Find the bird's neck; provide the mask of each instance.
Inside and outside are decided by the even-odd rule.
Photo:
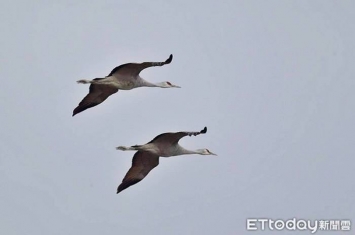
[[[165,86],[163,82],[157,83],[152,83],[145,80],[141,78],[140,81],[140,86],[145,87],[156,87],[165,88]]]
[[[199,154],[201,153],[197,150],[189,150],[181,147],[180,150],[181,154],[185,155],[186,154]]]

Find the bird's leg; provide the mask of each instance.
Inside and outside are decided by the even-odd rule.
[[[92,83],[92,80],[88,80],[82,79],[83,80],[78,80],[77,83],[81,84],[85,84]]]
[[[139,145],[134,145],[136,146],[125,147],[127,146],[120,146],[116,147],[117,150],[128,151],[129,150],[133,150],[134,151],[139,150],[140,145],[139,147]]]
[[[109,84],[112,80],[108,78],[96,78],[92,80],[90,80],[82,79],[77,81],[77,83],[86,84]]]
[[[124,151],[131,150],[135,150],[130,147],[123,146],[119,146],[115,148],[117,149],[115,150],[120,150]]]

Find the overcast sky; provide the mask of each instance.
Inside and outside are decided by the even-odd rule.
[[[355,224],[355,185],[354,181],[355,153],[355,79],[355,26],[355,1],[275,1],[106,1],[18,1],[2,0],[0,4],[0,73],[1,77],[0,96],[0,231],[5,235],[120,234],[132,235],[142,233],[149,235],[184,234],[246,234],[246,218],[299,219],[351,219]],[[195,137],[186,137],[179,142],[188,149],[207,148],[219,156],[186,155],[160,160],[160,164],[141,182],[117,195],[115,190],[130,166],[133,153],[114,150],[119,145],[144,144],[162,132],[198,131],[208,126],[208,134]],[[87,93],[89,86],[75,83],[80,79],[89,79],[106,76],[115,66],[128,62],[163,61],[172,53],[175,57],[170,65],[143,70],[141,76],[151,82],[169,81],[182,89],[140,88],[129,91],[120,91],[100,105],[72,117],[72,111]],[[285,232],[281,234],[309,234],[309,232]],[[272,234],[259,231],[251,234]]]

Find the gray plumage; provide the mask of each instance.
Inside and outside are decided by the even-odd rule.
[[[137,151],[134,155],[132,161],[132,166],[126,174],[121,183],[117,189],[117,193],[118,193],[131,186],[139,182],[145,178],[151,170],[155,168],[159,163],[159,157],[169,157],[187,154],[214,155],[216,155],[207,149],[189,150],[185,149],[181,146],[178,143],[180,139],[186,136],[195,136],[207,133],[207,126],[204,129],[198,132],[186,132],[164,133],[157,136],[152,140],[146,144],[142,145],[136,145],[128,147],[122,146],[117,147],[116,149],[125,151],[130,150]]]
[[[111,71],[107,77],[101,78],[96,78],[92,80],[87,80],[83,79],[76,82],[84,84],[90,84],[89,92],[83,99],[79,104],[73,111],[73,116],[87,109],[95,106],[102,103],[104,101],[110,96],[120,90],[129,90],[140,87],[150,87],[173,88],[181,88],[178,86],[174,85],[167,81],[158,83],[151,83],[145,80],[139,76],[140,72],[145,69],[150,67],[157,66],[162,66],[166,64],[170,64],[172,60],[173,56],[171,54],[166,61],[162,62],[153,62],[133,63],[129,63],[118,66]]]

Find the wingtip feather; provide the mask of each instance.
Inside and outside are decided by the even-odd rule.
[[[79,107],[78,107],[74,109],[73,112],[72,117],[73,117],[82,111],[83,110],[79,110]]]
[[[165,64],[170,64],[172,62],[173,56],[171,53],[169,57],[165,62]]]

